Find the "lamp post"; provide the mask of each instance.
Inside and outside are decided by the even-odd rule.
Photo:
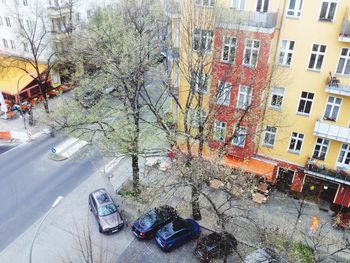
[[[50,208],[46,213],[40,222],[34,234],[30,249],[29,259],[29,263],[32,263],[32,253],[35,240],[40,229],[42,225],[52,210],[60,203],[63,198],[63,196],[59,196],[54,202]]]
[[[18,79],[17,84],[17,101],[19,105],[19,107],[20,115],[22,116],[24,125],[24,128],[27,129],[26,124],[25,117],[22,111],[22,107],[19,93],[19,86],[20,80],[26,75],[24,74]]]

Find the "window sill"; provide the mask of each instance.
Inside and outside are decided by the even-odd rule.
[[[226,103],[224,104],[216,103],[216,106],[219,107],[224,106],[225,107],[229,107],[230,104],[228,103],[227,105]]]
[[[272,145],[264,144],[263,142],[263,146],[267,148],[273,149],[275,147]]]
[[[244,67],[251,68],[251,69],[256,68],[256,65],[254,65],[242,64]]]
[[[323,117],[323,120],[334,122],[336,122],[336,119],[329,118],[327,117]]]
[[[239,145],[231,143],[231,146],[242,148],[246,147],[244,146],[246,145]]]
[[[313,69],[307,68],[307,71],[317,73],[321,73],[321,70],[315,69]]]
[[[286,15],[286,18],[293,20],[299,20],[300,18],[300,16],[296,16]]]
[[[298,112],[297,111],[296,115],[307,117],[310,117],[310,114]]]
[[[205,5],[195,4],[195,7],[201,8],[205,8],[212,9],[215,7],[213,6],[211,6],[207,5],[209,6]]]
[[[228,65],[233,65],[234,63],[234,61],[231,62],[229,61],[220,60],[220,63]]]
[[[298,151],[288,150],[289,153],[297,155],[300,155],[300,151]]]
[[[278,66],[285,68],[291,68],[291,65],[283,64],[278,64]]]
[[[269,109],[272,110],[281,112],[282,110],[282,108],[280,107],[268,106]]]
[[[325,19],[320,18],[319,17],[318,22],[333,23],[334,18],[332,19],[327,19],[323,18]]]
[[[346,78],[350,78],[350,74],[345,74],[335,73],[336,78],[337,77]]]

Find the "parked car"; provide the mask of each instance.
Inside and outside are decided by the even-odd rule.
[[[107,191],[103,188],[96,190],[89,195],[89,207],[90,211],[94,214],[99,226],[99,231],[102,233],[113,233],[117,232],[121,230],[124,224],[123,220],[120,214],[116,205]]]
[[[214,232],[202,238],[201,238],[197,244],[195,251],[195,255],[203,262],[209,262],[213,259],[219,259],[229,255],[237,248],[237,240],[232,234],[225,232],[220,233]]]
[[[271,248],[259,248],[252,253],[246,256],[244,259],[243,263],[288,263],[277,251]]]
[[[172,207],[166,205],[158,208],[155,208],[151,210],[137,219],[132,226],[132,231],[137,238],[143,239],[147,239],[153,237],[158,230],[165,225],[169,223],[178,217],[176,210]]]
[[[80,103],[83,107],[88,108],[90,108],[96,104],[100,99],[102,95],[102,92],[98,90],[94,91],[87,91],[80,99]]]
[[[192,219],[185,219],[178,217],[176,219],[158,230],[155,237],[156,242],[160,248],[164,251],[169,252],[175,248],[191,240],[196,239],[200,236],[200,231],[201,233],[200,227],[198,223]]]

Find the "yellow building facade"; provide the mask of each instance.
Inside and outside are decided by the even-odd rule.
[[[271,18],[270,14],[277,14],[273,27],[249,25],[240,29],[244,31],[270,34],[271,42],[269,50],[267,82],[264,94],[266,99],[263,105],[262,116],[259,128],[262,132],[254,137],[254,158],[264,161],[274,166],[275,180],[279,188],[316,196],[318,200],[322,200],[348,207],[350,203],[350,81],[350,1],[344,0],[193,0],[193,7],[207,12],[207,9],[218,7],[232,11],[249,13],[249,18],[265,22]],[[186,92],[189,88],[189,82],[179,69],[188,49],[185,42],[188,38],[183,36],[181,21],[183,14],[180,13],[183,2],[179,1],[179,12],[173,12],[172,34],[173,40],[179,53],[178,62],[173,64],[173,82],[178,91],[180,104],[185,105]],[[174,110],[175,114],[180,120],[178,124],[182,123],[181,114]],[[211,42],[215,43],[216,34],[214,29]],[[215,76],[210,76],[211,83]],[[209,84],[211,89],[216,87]],[[214,51],[211,56],[215,56]]]

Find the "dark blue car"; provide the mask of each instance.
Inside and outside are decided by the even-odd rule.
[[[158,230],[165,225],[172,221],[178,216],[176,210],[172,207],[166,205],[158,208],[155,208],[143,215],[134,222],[132,226],[132,231],[137,238],[143,239],[147,239],[153,237]]]
[[[199,237],[201,232],[200,227],[198,223],[192,219],[185,219],[178,217],[173,221],[158,230],[155,237],[156,242],[160,247],[164,251],[169,252],[175,248],[191,240],[195,239]]]

